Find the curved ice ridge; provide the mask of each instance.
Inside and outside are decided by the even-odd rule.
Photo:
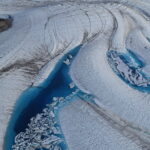
[[[0,122],[2,122],[0,137],[0,148],[2,147],[5,131],[16,101],[20,94],[26,89],[31,86],[39,86],[39,82],[43,82],[54,69],[56,64],[64,55],[64,54],[77,45],[82,44],[84,45],[75,59],[70,72],[73,82],[80,90],[85,91],[97,97],[97,101],[105,106],[105,110],[101,114],[100,105],[89,105],[100,113],[101,116],[106,115],[102,114],[107,111],[130,123],[134,124],[142,133],[150,130],[149,126],[150,122],[149,118],[150,114],[149,110],[150,106],[149,102],[150,96],[146,93],[138,92],[141,91],[149,91],[150,84],[148,75],[150,72],[150,45],[149,41],[150,37],[150,2],[143,0],[128,0],[127,2],[123,0],[101,1],[83,0],[76,2],[46,0],[37,2],[32,0],[30,2],[25,0],[21,2],[17,0],[14,2],[10,0],[8,2],[2,1],[3,11],[11,13],[14,19],[14,25],[7,31],[1,33],[0,40],[0,85],[5,85],[0,87],[0,100],[2,105],[0,105]],[[54,111],[51,104],[32,120],[25,132],[19,134],[16,138],[14,149],[22,149],[25,145],[31,148],[30,142],[35,144],[35,148],[47,148],[60,149],[59,144],[66,143],[62,137],[61,128],[54,128],[58,123],[53,115]],[[46,125],[51,122],[49,132],[52,133],[53,128],[60,133],[58,136],[49,134],[47,138],[40,141],[42,135],[33,138],[31,134],[36,135],[40,134],[39,125],[46,121]],[[109,117],[112,124],[117,122],[112,114]],[[112,68],[116,74],[124,80],[127,84],[125,84],[112,72]],[[129,126],[120,126],[123,129],[127,127],[127,131],[133,130]],[[56,143],[46,141],[52,138],[56,139]],[[140,91],[135,90],[128,86],[128,84],[136,88]],[[132,53],[139,57],[128,56]],[[149,142],[147,142],[146,150],[149,149]],[[13,8],[16,12],[11,12],[9,8]],[[63,63],[70,64],[68,59]],[[46,126],[43,130],[43,134],[45,134]],[[147,133],[141,136],[146,137]],[[32,7],[36,7],[33,9],[27,9]],[[139,147],[139,149],[144,149],[144,147]],[[132,50],[130,54],[129,49]]]

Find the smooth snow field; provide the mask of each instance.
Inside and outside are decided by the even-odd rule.
[[[150,150],[150,0],[29,0],[0,0],[0,150]]]

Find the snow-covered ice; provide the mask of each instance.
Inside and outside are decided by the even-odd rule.
[[[107,150],[136,150],[140,149],[136,144],[131,141],[126,137],[115,131],[104,118],[97,113],[88,105],[83,101],[81,100],[77,100],[63,109],[60,113],[60,121],[62,129],[66,139],[67,142],[68,140],[69,148],[71,150],[75,150],[73,149],[79,150],[83,149],[84,150],[100,150],[98,149]]]
[[[149,137],[150,129],[150,90],[149,86],[150,72],[150,2],[145,0],[63,0],[65,1],[57,0],[0,0],[0,19],[8,19],[8,15],[12,17],[12,26],[7,30],[0,33],[0,149],[3,149],[4,139],[8,125],[16,103],[22,93],[30,87],[37,87],[48,78],[49,74],[54,70],[57,63],[68,52],[72,49],[81,44],[83,45],[75,58],[70,55],[63,63],[70,67],[70,75],[73,81],[70,84],[70,88],[78,87],[82,91],[94,96],[95,104],[88,104],[84,101],[78,100],[67,106],[61,112],[59,118],[66,141],[70,149],[85,150],[83,149],[92,150],[127,150],[150,149],[150,141]],[[121,124],[117,119],[118,118],[126,123],[125,133],[120,132]],[[108,53],[112,51],[120,56],[108,58]],[[137,57],[142,63],[141,67],[135,62]],[[82,108],[87,110],[95,116],[89,116]],[[112,122],[116,122],[119,127],[112,127]],[[129,57],[121,58],[127,56],[131,51],[130,59],[126,60]],[[128,136],[128,134],[130,130],[134,134]],[[136,86],[141,88],[135,88],[128,83]],[[101,113],[94,112],[98,109]],[[70,59],[73,59],[73,63],[70,63]],[[122,75],[120,80],[118,74]],[[138,136],[138,140],[133,139]],[[101,107],[103,107],[103,111],[101,112]],[[107,119],[108,115],[111,121]],[[144,88],[147,90],[142,90]]]

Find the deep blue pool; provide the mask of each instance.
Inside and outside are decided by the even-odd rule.
[[[24,132],[26,128],[27,128],[31,118],[35,116],[39,113],[42,113],[42,111],[46,106],[48,104],[52,103],[52,98],[55,97],[65,97],[71,94],[75,89],[76,88],[70,88],[69,85],[72,81],[68,73],[69,69],[69,66],[62,62],[67,59],[68,55],[70,55],[74,57],[78,52],[82,45],[79,45],[70,51],[69,53],[65,54],[63,58],[59,61],[54,70],[44,82],[38,87],[32,87],[27,90],[21,95],[16,104],[8,127],[7,132],[5,139],[4,149],[7,150],[11,150],[12,145],[14,144],[14,140],[15,136],[21,132]]]

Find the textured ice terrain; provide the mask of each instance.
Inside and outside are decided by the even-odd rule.
[[[62,0],[0,0],[0,149],[9,150],[64,150],[68,149],[73,150],[150,150],[150,0]]]

